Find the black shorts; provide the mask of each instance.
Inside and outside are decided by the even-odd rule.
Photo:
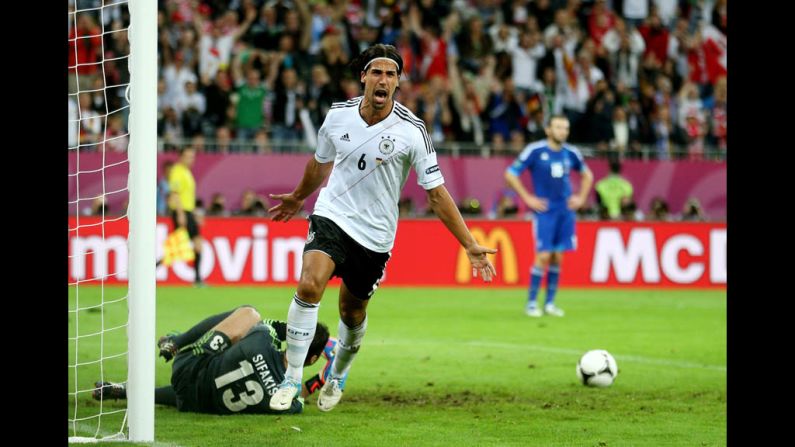
[[[199,230],[199,226],[192,212],[185,211],[186,221],[186,228],[189,236],[192,240],[195,237],[200,235]],[[171,215],[173,223],[175,229],[179,228],[176,211],[171,211]]]
[[[319,251],[328,255],[335,262],[335,269],[332,276],[339,276],[353,295],[360,299],[365,300],[369,299],[378,287],[383,276],[386,264],[392,253],[380,253],[367,249],[355,241],[337,225],[331,220],[321,216],[311,215],[308,219],[310,223],[307,242],[304,248],[304,253],[311,251]]]
[[[228,335],[218,331],[210,330],[192,344],[182,348],[175,358],[172,367],[171,383],[176,395],[177,410],[185,412],[212,412],[212,405],[206,402],[211,399],[213,390],[205,389],[208,382],[206,377],[207,367],[213,357],[219,354],[232,345]]]

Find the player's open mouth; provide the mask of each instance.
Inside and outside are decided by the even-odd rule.
[[[379,100],[384,101],[387,99],[388,95],[387,91],[383,89],[379,89],[374,92],[374,97]]]

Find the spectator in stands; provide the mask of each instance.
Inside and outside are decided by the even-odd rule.
[[[660,16],[653,7],[651,12],[643,24],[638,26],[638,30],[644,40],[646,48],[643,57],[646,62],[653,66],[658,68],[662,67],[668,58],[675,55],[675,48],[671,43],[671,34],[663,25]]]
[[[174,108],[174,102],[168,91],[166,89],[166,84],[165,80],[162,76],[158,79],[157,90],[157,107],[158,121],[164,117],[164,112],[166,108]]]
[[[706,123],[702,114],[691,112],[686,118],[686,125],[685,130],[687,137],[687,152],[689,160],[702,160],[704,155],[704,144],[706,132]]]
[[[602,154],[608,153],[609,143],[614,138],[613,127],[613,111],[615,99],[613,94],[610,90],[606,81],[603,79],[597,82],[595,86],[593,95],[587,104],[586,125],[581,127],[588,132],[583,136],[584,140],[595,144],[597,151]]]
[[[619,159],[623,159],[629,146],[629,126],[624,108],[620,106],[615,106],[613,112],[612,122],[613,132],[612,131],[613,137],[609,142],[610,151],[618,154]]]
[[[495,53],[510,53],[518,44],[519,38],[517,29],[504,22],[500,23],[494,23],[488,30],[489,35],[493,43],[493,49]]]
[[[97,151],[98,147],[97,144],[102,141],[103,129],[103,119],[92,107],[92,99],[90,93],[80,93],[78,97],[79,103],[79,144],[84,150]]]
[[[419,103],[417,109],[417,116],[421,118],[424,122],[430,137],[435,144],[444,141],[445,137],[445,129],[451,128],[453,121],[453,115],[449,93],[445,85],[445,81],[441,76],[436,76],[423,86]]]
[[[221,192],[217,192],[213,194],[211,202],[209,207],[207,211],[207,216],[227,217],[231,214],[226,208],[226,198]]]
[[[639,99],[634,95],[629,98],[627,113],[627,120],[629,128],[629,154],[640,154],[641,149],[641,145],[649,144],[653,144],[655,140],[651,124],[648,117],[644,113]]]
[[[652,126],[654,136],[655,158],[659,160],[669,160],[671,157],[671,140],[674,130],[670,114],[668,107],[662,106],[653,113],[651,126]]]
[[[203,94],[197,91],[195,79],[191,79],[185,82],[184,94],[175,98],[174,103],[175,112],[181,117],[182,131],[184,136],[189,138],[202,133],[202,117],[206,110],[206,100]]]
[[[69,80],[69,93],[88,90],[92,84],[101,66],[95,63],[100,61],[102,53],[102,32],[95,22],[94,11],[85,10],[78,13],[69,15],[70,22],[68,42],[69,46],[68,54]],[[70,23],[76,15],[76,25]]]
[[[621,207],[621,216],[622,220],[627,221],[643,221],[645,218],[644,214],[641,210],[637,208],[636,204],[634,200],[629,202]]]
[[[297,62],[299,66],[309,69],[309,61],[302,56],[309,50],[311,42],[311,14],[309,8],[308,2],[304,0],[299,0],[292,2],[293,8],[286,11],[284,18],[284,34],[290,36],[298,56]]]
[[[527,9],[528,17],[535,17],[539,29],[543,30],[553,23],[555,14],[550,0],[535,0],[524,5]]]
[[[667,202],[661,197],[654,197],[650,205],[650,211],[648,215],[648,220],[655,221],[667,221],[671,220],[669,213],[669,208]]]
[[[230,65],[234,44],[246,32],[257,16],[256,8],[252,4],[246,9],[244,22],[238,26],[237,15],[233,11],[229,11],[214,20],[207,20],[200,14],[194,14],[194,25],[199,35],[199,73],[202,78],[210,81],[214,80],[217,72],[225,69]]]
[[[573,57],[573,49],[564,49],[561,43],[554,51],[558,88],[562,93],[563,112],[567,117],[571,125],[573,140],[580,141],[584,136],[582,120],[585,116],[588,102],[591,98],[591,94],[595,89],[597,82],[605,78],[603,72],[592,64],[593,56],[591,52],[585,48],[580,50],[575,61]]]
[[[524,113],[516,97],[512,79],[509,78],[504,80],[501,90],[495,90],[490,97],[485,109],[485,113],[488,117],[488,123],[489,133],[494,143],[495,136],[499,135],[497,141],[504,142],[510,140],[511,131],[522,129],[521,122],[525,120]]]
[[[510,135],[509,149],[513,154],[517,154],[521,152],[524,148],[526,144],[525,133],[524,129],[519,128],[511,130]]]
[[[554,22],[543,28],[544,41],[547,48],[550,49],[558,48],[565,43],[568,45],[576,44],[579,39],[579,30],[576,17],[572,17],[566,9],[557,9],[554,14]]]
[[[234,214],[240,216],[253,216],[262,217],[267,216],[267,209],[269,208],[267,199],[257,194],[251,189],[247,189],[242,193],[240,209]]]
[[[206,151],[206,146],[205,142],[206,142],[204,135],[198,134],[192,137],[190,141],[190,145],[199,153]]]
[[[177,51],[174,56],[174,60],[164,65],[162,69],[162,76],[165,82],[165,96],[169,98],[174,105],[176,100],[185,96],[185,84],[189,81],[196,83],[197,79],[196,75],[192,72],[190,68],[184,64],[184,53]]]
[[[331,27],[326,29],[320,41],[320,51],[318,58],[320,64],[324,66],[329,76],[332,81],[330,85],[331,94],[334,98],[347,99],[342,86],[342,81],[350,78],[348,70],[348,65],[350,60],[349,56],[344,50],[342,36],[338,29]],[[359,84],[356,84],[357,89]]]
[[[107,92],[105,89],[105,83],[102,77],[95,77],[90,87],[91,103],[91,109],[102,116],[106,114],[112,109],[108,109],[105,99]]]
[[[652,8],[660,18],[662,25],[669,29],[674,26],[677,15],[678,6],[679,0],[653,0]]]
[[[212,149],[212,151],[217,153],[226,154],[230,152],[234,152],[233,147],[230,129],[225,126],[221,126],[216,129],[215,134],[215,145]]]
[[[681,221],[691,221],[702,222],[707,220],[706,215],[698,199],[694,197],[690,197],[684,205],[681,217]]]
[[[714,87],[709,135],[711,144],[717,146],[721,157],[725,157],[727,149],[727,80],[725,76],[719,78]]]
[[[300,112],[303,108],[303,85],[299,84],[296,70],[293,68],[286,68],[281,72],[280,80],[275,89],[275,97],[273,105],[271,128],[273,139],[282,142],[294,142],[303,138],[303,132],[299,116]]]
[[[206,106],[203,123],[204,132],[206,136],[213,137],[215,133],[215,129],[226,125],[229,119],[231,107],[231,115],[235,116],[236,110],[231,102],[231,96],[233,92],[233,88],[232,83],[226,70],[218,71],[214,80],[211,80],[207,77],[202,78],[203,91],[206,102]]]
[[[537,32],[523,31],[520,36],[518,45],[509,49],[512,60],[512,75],[515,88],[522,90],[529,96],[533,92],[541,91],[542,87],[537,77],[538,67],[538,61],[545,56],[546,50]]]
[[[590,37],[595,42],[597,50],[601,48],[603,44],[603,38],[615,25],[616,17],[606,4],[605,0],[595,0],[588,18],[588,32]],[[626,3],[633,0],[624,0]]]
[[[267,132],[263,129],[259,129],[255,135],[254,140],[254,152],[260,154],[264,154],[271,153],[273,150]]]
[[[182,126],[175,111],[172,107],[166,107],[163,112],[163,117],[158,122],[158,136],[162,138],[164,145],[164,151],[174,150],[179,147],[179,145],[183,138],[183,133]]]
[[[249,31],[244,39],[248,43],[259,49],[267,50],[274,50],[278,44],[278,37],[284,28],[284,24],[278,21],[277,12],[275,6],[275,2],[264,2],[259,11],[258,16],[252,24]]]
[[[726,62],[726,54],[727,44],[726,37],[716,28],[709,24],[701,24],[692,35],[689,42],[687,55],[689,80],[699,85],[701,96],[706,96],[719,77],[727,75]]]
[[[721,32],[725,35],[727,32],[727,0],[716,0],[713,6],[711,17],[711,24],[715,27]]]
[[[236,126],[237,148],[231,150],[234,152],[238,151],[244,145],[248,144],[254,137],[257,131],[263,127],[265,121],[264,110],[264,102],[268,92],[260,80],[260,71],[251,67],[246,74],[245,82],[238,87],[236,93]]]
[[[332,82],[325,67],[319,63],[312,66],[311,75],[311,81],[308,86],[305,101],[311,119],[316,128],[320,127],[332,103],[341,99],[334,96],[335,92],[333,91]]]
[[[240,83],[250,69],[258,70],[268,92],[280,91],[285,70],[295,70],[297,90],[314,126],[323,121],[324,104],[360,96],[359,82],[348,75],[347,64],[371,40],[394,42],[404,60],[401,101],[416,111],[423,102],[440,122],[440,112],[447,106],[453,119],[437,126],[434,138],[442,152],[448,141],[494,141],[496,145],[510,146],[512,130],[499,137],[478,135],[489,130],[477,122],[476,115],[486,124],[490,117],[484,113],[492,91],[505,91],[505,77],[512,79],[516,100],[523,110],[522,130],[534,114],[533,95],[537,93],[546,117],[564,110],[573,124],[572,142],[586,144],[593,116],[584,116],[589,101],[594,102],[599,78],[606,80],[617,104],[625,107],[629,129],[628,157],[655,147],[655,137],[650,122],[664,104],[675,126],[669,132],[671,144],[698,146],[698,138],[687,137],[687,118],[677,97],[671,104],[671,92],[682,92],[682,81],[694,83],[698,99],[704,99],[701,131],[707,148],[725,151],[725,107],[713,92],[726,74],[726,1],[682,2],[675,0],[570,1],[528,0],[469,2],[453,8],[450,1],[327,2],[242,0],[234,2],[161,2],[158,22],[160,70],[164,83],[159,92],[158,109],[162,114],[169,105],[175,110],[185,139],[196,135],[195,119],[184,120],[185,108],[176,99],[190,77],[198,87],[196,92],[206,98],[200,132],[211,141],[220,126],[227,126],[235,138],[251,145],[256,131],[235,129],[237,107],[230,104],[230,61],[246,60],[231,77]],[[122,85],[126,77],[127,34],[125,28],[128,19],[108,8],[103,29],[96,25],[93,11],[70,16],[79,23],[69,28],[87,36],[85,29],[111,30],[105,38],[76,39],[70,49],[70,66],[80,59],[80,81],[92,85],[85,72],[103,67],[104,81],[94,76],[94,83]],[[262,101],[264,129],[275,123],[273,139],[284,137],[283,121],[302,122],[288,110],[281,111],[283,98],[275,98],[271,92]],[[122,88],[96,95],[92,108],[115,110],[126,105]],[[451,99],[414,102],[436,77],[444,79]],[[300,124],[288,131],[292,147],[306,136]],[[83,62],[100,60],[99,47],[91,51],[94,42],[105,44],[104,65]],[[175,146],[182,137],[169,129],[167,147]],[[639,94],[641,111],[634,110],[630,97]],[[70,90],[76,90],[76,74],[70,69]],[[328,76],[322,76],[316,65],[324,66]]]
[[[507,187],[499,189],[487,216],[491,219],[496,219],[515,218],[524,216],[527,208],[523,201],[519,198],[518,193],[511,188]]]
[[[649,0],[624,0],[623,2],[622,15],[626,18],[628,23],[633,27],[640,25],[648,16],[649,12]]]
[[[636,89],[638,85],[638,78],[640,63],[640,59],[645,50],[645,42],[641,34],[635,28],[629,29],[623,20],[617,19],[615,27],[606,33],[603,39],[603,45],[607,52],[613,80],[617,83],[622,83],[631,89]]]
[[[127,130],[123,127],[123,118],[120,112],[110,115],[107,119],[107,127],[104,140],[103,149],[104,150],[118,153],[127,151],[129,139]]]

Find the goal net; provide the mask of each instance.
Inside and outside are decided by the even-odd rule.
[[[69,205],[68,228],[68,384],[68,412],[69,442],[95,442],[99,440],[154,441],[154,340],[155,256],[154,252],[156,161],[156,0],[68,0],[68,61],[68,161]],[[104,382],[123,383],[127,388],[127,399],[97,400],[99,388],[96,384]],[[120,233],[129,237],[105,236]]]

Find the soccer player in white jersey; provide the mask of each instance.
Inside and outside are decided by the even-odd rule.
[[[284,380],[271,398],[270,407],[275,410],[289,408],[300,391],[304,360],[316,327],[318,307],[328,282],[334,275],[342,278],[339,296],[338,346],[330,377],[321,390],[317,403],[320,410],[329,411],[336,406],[342,395],[340,385],[361,345],[367,326],[366,308],[381,279],[393,245],[397,226],[399,197],[411,167],[417,174],[419,183],[426,191],[431,208],[465,249],[473,268],[473,276],[481,275],[484,281],[490,282],[496,271],[486,255],[496,253],[496,249],[480,246],[468,230],[453,200],[444,186],[433,146],[423,122],[393,98],[403,66],[402,58],[393,45],[376,44],[366,50],[351,63],[352,70],[359,71],[365,95],[347,101],[333,104],[319,130],[317,148],[313,158],[307,163],[303,177],[292,193],[269,196],[281,202],[270,209],[274,221],[289,221],[302,207],[304,200],[316,190],[330,174],[328,185],[322,189],[311,217],[299,283],[288,311],[287,324],[287,369]]]

